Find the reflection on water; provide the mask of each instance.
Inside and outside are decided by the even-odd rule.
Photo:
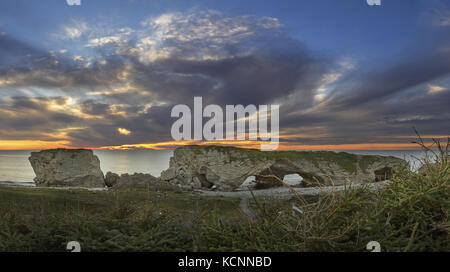
[[[98,156],[100,160],[102,170],[105,174],[109,171],[119,174],[128,173],[149,173],[155,176],[160,176],[161,171],[166,170],[169,166],[169,160],[174,151],[137,150],[121,151],[95,150],[94,154]],[[35,174],[28,160],[29,155],[33,151],[0,151],[0,181],[5,181],[28,182],[33,181]]]
[[[95,150],[94,153],[99,157],[101,164],[101,169],[105,174],[109,171],[120,174],[127,173],[149,173],[158,177],[162,171],[169,167],[169,160],[174,151],[138,150],[117,151],[101,150]],[[0,151],[0,181],[32,182],[35,175],[28,160],[31,151]],[[423,158],[424,154],[422,151],[345,151],[350,153],[359,154],[393,156],[401,158],[410,161],[415,169],[420,166],[416,158]]]
[[[32,182],[35,175],[28,160],[31,151],[0,151],[0,181],[5,181],[28,182]]]

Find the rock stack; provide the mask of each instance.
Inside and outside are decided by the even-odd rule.
[[[36,175],[34,180],[37,187],[74,187],[97,188],[103,188],[105,185],[103,173],[100,168],[100,162],[97,156],[95,156],[91,150],[77,149],[78,150],[62,149],[54,149],[52,150],[45,150],[38,152],[32,152],[29,160]]]

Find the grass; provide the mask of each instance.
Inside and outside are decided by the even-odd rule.
[[[189,193],[155,192],[140,190],[89,191],[80,189],[74,190],[39,189],[0,187],[0,251],[64,251],[68,241],[79,241],[82,245],[84,251],[193,251],[193,226],[206,217],[210,218],[220,210],[220,217],[233,221],[245,219],[238,207],[240,200],[229,198],[203,198]]]
[[[365,155],[363,159],[358,162],[359,164],[359,166],[364,173],[368,174],[367,171],[368,167],[372,164],[380,160],[381,159],[377,156],[369,155]]]
[[[406,164],[396,169],[391,185],[379,191],[372,191],[367,188],[354,188],[349,184],[345,192],[305,197],[293,194],[290,199],[262,198],[252,198],[250,206],[257,218],[249,219],[239,210],[239,199],[231,198],[201,197],[192,193],[160,192],[145,190],[116,190],[96,192],[77,190],[35,189],[0,187],[0,251],[64,251],[67,243],[73,240],[80,242],[83,251],[304,251],[366,251],[367,242],[378,241],[383,251],[450,251],[450,170],[448,151],[449,144],[445,149],[438,143],[438,151],[434,153],[436,164],[427,159],[423,162],[427,167],[426,175],[415,173]],[[427,153],[434,150],[425,147]]]

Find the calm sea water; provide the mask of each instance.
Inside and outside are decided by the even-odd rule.
[[[99,157],[101,164],[101,168],[104,173],[110,171],[118,174],[129,173],[148,173],[158,177],[162,171],[169,167],[169,160],[174,151],[137,150],[117,151],[102,150],[93,152]],[[28,160],[31,151],[0,151],[0,181],[28,182],[32,182],[35,175]],[[425,154],[421,151],[346,151],[346,152],[358,154],[376,155],[393,156],[405,159],[411,162],[415,168],[420,167],[416,158],[422,158]]]
[[[159,177],[161,172],[169,167],[169,160],[174,151],[138,150],[117,151],[101,150],[95,150],[93,153],[99,157],[102,171],[106,174],[109,171],[119,174],[130,173],[148,173]],[[33,151],[0,151],[0,181],[28,182],[32,182],[35,176],[34,172],[28,160],[29,155]]]

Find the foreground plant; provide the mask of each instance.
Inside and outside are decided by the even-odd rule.
[[[426,153],[430,152],[433,156],[427,156],[421,161],[426,168],[426,173],[419,174],[412,170],[410,164],[404,164],[396,170],[390,185],[378,192],[365,187],[355,189],[350,183],[344,192],[326,194],[306,199],[292,191],[294,195],[288,205],[285,201],[254,199],[254,206],[259,216],[259,220],[250,220],[246,223],[238,225],[224,222],[217,222],[214,226],[208,225],[207,229],[230,239],[225,239],[221,242],[206,235],[208,244],[220,243],[221,247],[214,248],[214,250],[256,250],[279,251],[366,251],[367,242],[376,241],[380,243],[383,251],[450,251],[449,235],[450,231],[449,213],[450,209],[450,190],[449,151],[450,139],[444,147],[439,141],[435,141],[432,147],[426,146],[419,136],[420,144]],[[268,177],[284,182],[274,175]]]

